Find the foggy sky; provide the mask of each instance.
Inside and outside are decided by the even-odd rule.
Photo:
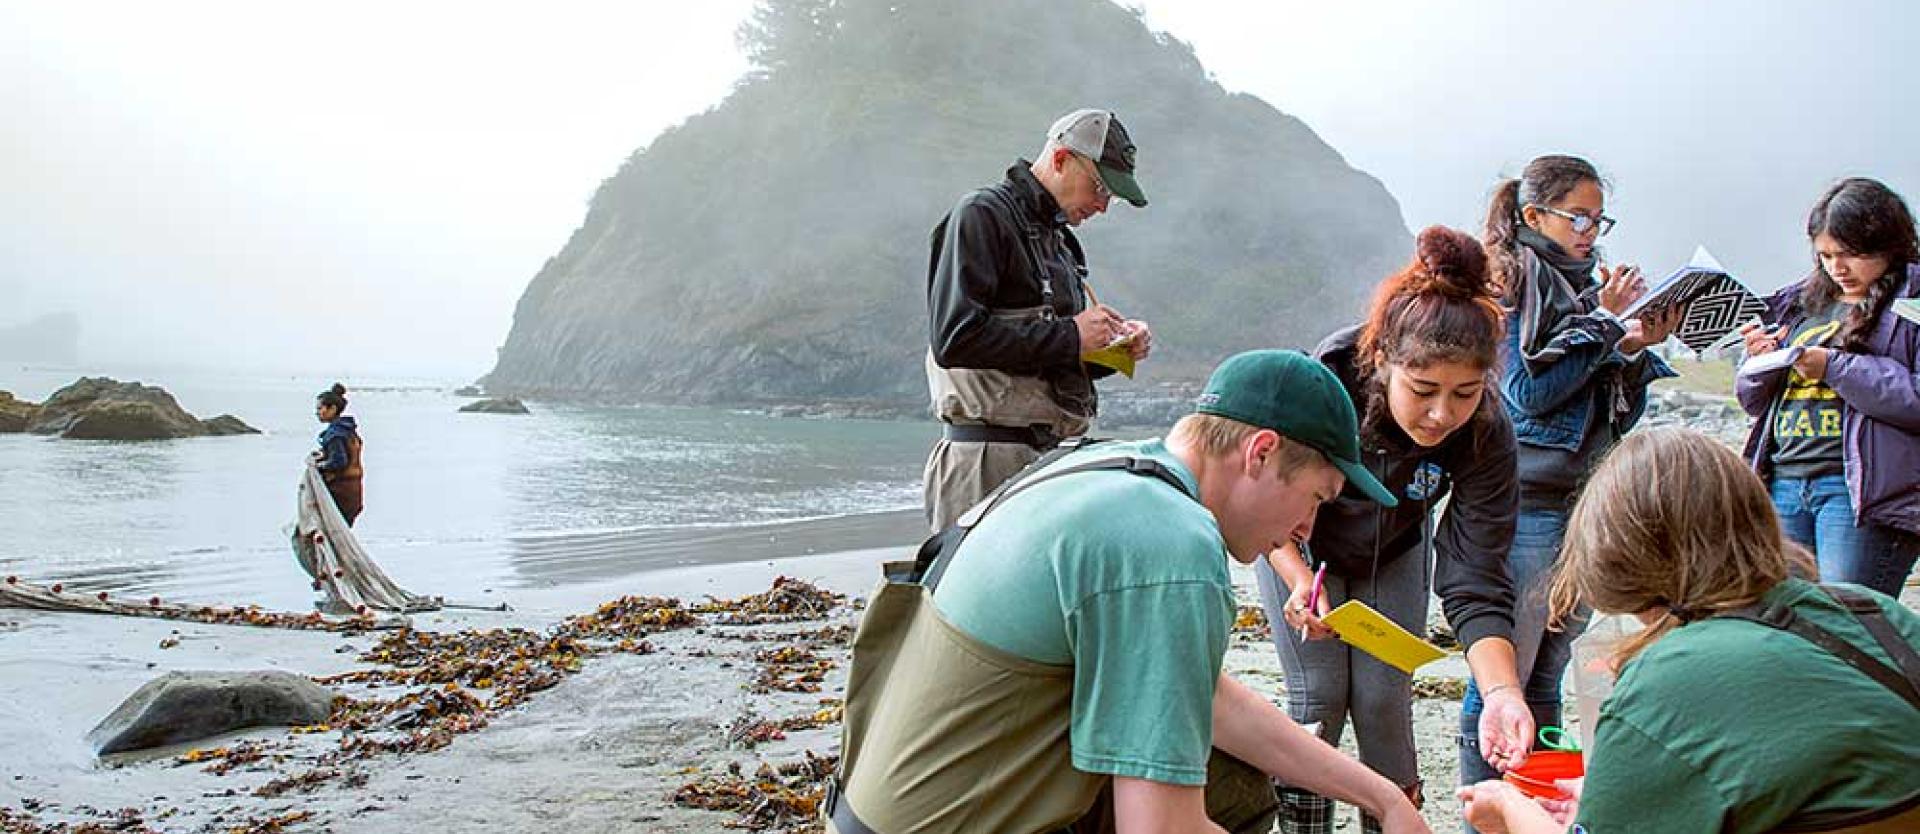
[[[751,0],[554,4],[517,14],[465,4],[40,3],[0,3],[0,327],[63,309],[81,314],[85,362],[206,365],[343,376],[414,374],[467,379],[488,370],[525,284],[579,223],[595,186],[662,129],[719,103],[746,67],[732,37]],[[1487,191],[1537,153],[1570,152],[1590,157],[1612,182],[1610,256],[1663,275],[1703,243],[1758,289],[1775,287],[1807,270],[1804,213],[1823,186],[1840,175],[1873,175],[1920,199],[1920,156],[1915,150],[1920,7],[1902,3],[1743,3],[1303,2],[1268,0],[1155,0],[1143,3],[1149,23],[1189,42],[1223,87],[1256,95],[1306,122],[1355,166],[1380,178],[1399,200],[1410,229],[1441,221],[1478,231]],[[1153,136],[1138,136],[1142,180],[1151,192]]]

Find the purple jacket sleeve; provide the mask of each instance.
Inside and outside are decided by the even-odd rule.
[[[1743,410],[1751,417],[1760,418],[1765,415],[1778,395],[1781,382],[1785,380],[1786,368],[1766,374],[1750,375],[1735,374],[1735,394]]]
[[[1852,408],[1873,419],[1912,432],[1920,432],[1920,374],[1895,358],[1835,351],[1830,356],[1824,381]]]

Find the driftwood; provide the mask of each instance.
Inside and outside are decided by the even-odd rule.
[[[31,584],[12,576],[0,583],[0,608],[10,608],[147,617],[205,623],[329,631],[358,631],[403,628],[410,623],[405,617],[360,615],[342,617],[311,613],[269,612],[256,607],[214,606],[164,601],[155,596],[143,601],[115,598],[106,592],[88,593],[67,590],[60,583],[49,586]]]
[[[407,613],[438,610],[444,606],[440,598],[414,594],[402,588],[384,573],[360,545],[332,498],[318,469],[309,460],[298,490],[297,517],[291,542],[297,561],[314,581],[316,590],[323,590],[335,609],[364,613],[374,609]]]

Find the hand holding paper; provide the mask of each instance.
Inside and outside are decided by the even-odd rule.
[[[1082,361],[1110,368],[1130,378],[1134,375],[1136,365],[1131,346],[1131,338],[1122,336],[1101,349],[1083,354]]]

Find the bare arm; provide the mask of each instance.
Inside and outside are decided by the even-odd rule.
[[[1214,746],[1293,786],[1349,802],[1381,819],[1388,834],[1426,834],[1429,830],[1406,796],[1391,782],[1307,732],[1261,696],[1223,673],[1217,685],[1213,710]]]
[[[1199,786],[1182,786],[1129,777],[1115,777],[1114,785],[1115,818],[1119,834],[1172,834],[1199,831],[1211,834],[1227,834],[1207,819],[1205,809],[1204,788]]]
[[[1529,753],[1536,730],[1533,714],[1522,696],[1516,670],[1515,650],[1511,641],[1498,637],[1488,637],[1475,641],[1466,653],[1466,658],[1485,703],[1479,722],[1478,733],[1481,754],[1489,764],[1502,771],[1509,770],[1524,762]]]

